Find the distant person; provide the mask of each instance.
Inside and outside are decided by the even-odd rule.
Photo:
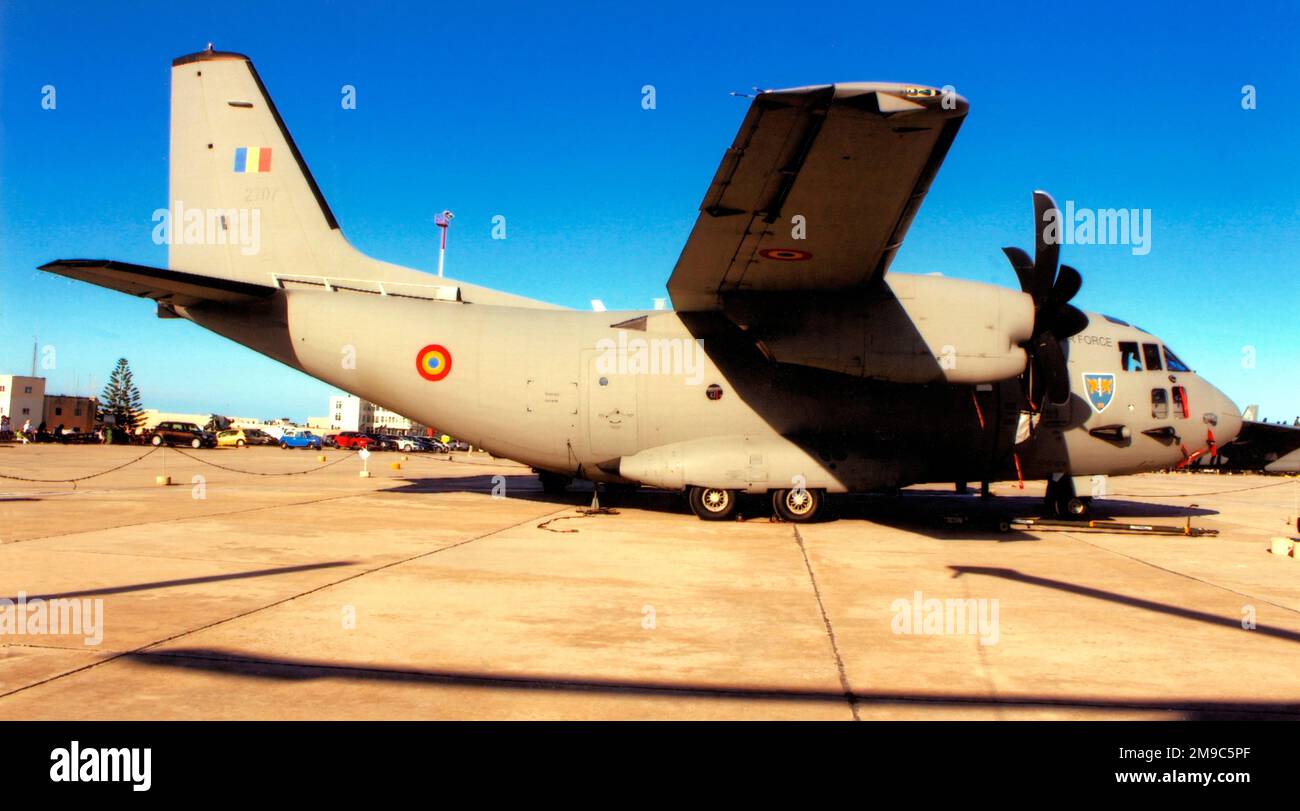
[[[8,435],[11,431],[11,425],[9,415],[0,415],[0,435]]]
[[[56,426],[54,433],[54,440],[60,443],[65,443],[64,424],[61,423]]]
[[[23,443],[25,444],[33,440],[31,433],[32,431],[30,418],[25,420],[22,428],[22,432]]]

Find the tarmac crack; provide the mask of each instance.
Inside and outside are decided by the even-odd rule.
[[[177,633],[131,649],[118,652],[97,661],[0,693],[1,699],[80,673],[105,665],[127,656],[158,655],[163,652],[150,652],[157,646],[268,610],[359,578],[467,545],[496,535],[566,511],[567,508],[531,517],[485,533],[370,568],[239,613]]]
[[[794,525],[793,534],[801,553],[821,618],[825,628],[834,658],[839,680],[845,699],[848,703],[853,719],[859,721],[858,699],[851,688],[842,656],[840,652],[831,621],[826,610],[806,548],[804,541],[798,527]]]

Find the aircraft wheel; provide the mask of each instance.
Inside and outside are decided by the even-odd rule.
[[[812,521],[820,514],[825,498],[822,490],[798,488],[800,489],[784,489],[772,491],[772,505],[775,514],[783,521],[798,523]]]
[[[162,440],[161,436],[155,435],[151,440],[151,444],[156,447],[162,445]]]
[[[1062,513],[1068,517],[1082,520],[1088,517],[1090,513],[1090,498],[1073,497],[1066,500]]]
[[[735,514],[738,502],[738,495],[736,491],[719,488],[711,488],[692,486],[689,491],[688,500],[693,513],[700,519],[714,521],[727,520]]]

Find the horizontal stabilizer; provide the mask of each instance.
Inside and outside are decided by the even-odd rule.
[[[204,302],[245,303],[269,297],[275,292],[275,288],[251,283],[109,260],[74,259],[70,260],[55,260],[39,267],[42,270],[166,304],[187,307]]]

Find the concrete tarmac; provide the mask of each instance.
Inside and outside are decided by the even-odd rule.
[[[368,479],[352,453],[279,450],[0,445],[0,477],[0,487],[0,719],[809,719],[1300,718],[1300,560],[1268,553],[1271,536],[1294,536],[1300,479],[1178,473],[1111,479],[1112,496],[1094,502],[1096,517],[1218,529],[1218,538],[1068,531],[999,532],[999,518],[1039,513],[1042,484],[996,483],[989,501],[930,484],[888,496],[841,497],[835,520],[807,525],[775,524],[759,500],[745,506],[745,520],[710,524],[690,516],[679,497],[651,491],[601,497],[616,513],[582,516],[590,491],[548,498],[526,468],[479,454],[373,454]]]

